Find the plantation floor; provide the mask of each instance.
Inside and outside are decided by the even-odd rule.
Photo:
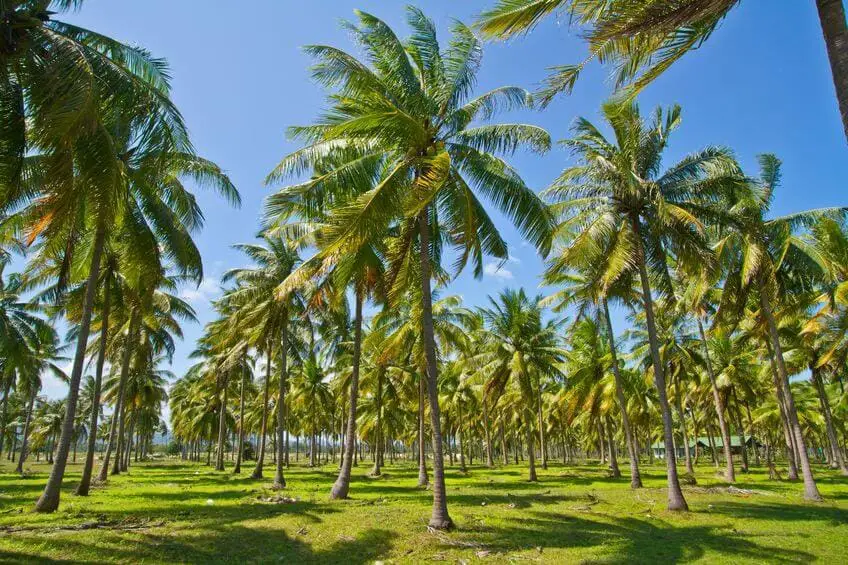
[[[4,461],[0,467],[0,563],[122,562],[127,563],[254,563],[491,562],[609,563],[730,562],[736,563],[797,562],[845,563],[848,559],[848,479],[818,468],[819,485],[826,501],[816,505],[801,501],[801,484],[768,481],[761,470],[742,476],[736,486],[745,491],[728,491],[709,466],[699,468],[699,486],[684,489],[692,512],[675,515],[664,510],[663,468],[645,468],[646,489],[631,491],[627,479],[612,480],[597,466],[554,466],[540,473],[539,484],[524,482],[525,468],[514,466],[492,470],[474,466],[466,476],[451,468],[447,476],[450,513],[459,528],[450,534],[427,532],[431,492],[415,489],[416,469],[411,466],[389,466],[381,479],[368,478],[365,464],[355,469],[350,501],[330,502],[327,495],[336,473],[332,463],[319,470],[294,466],[286,472],[290,487],[280,494],[268,490],[269,483],[212,471],[204,466],[170,461],[142,464],[83,498],[71,494],[80,472],[79,464],[70,466],[60,511],[48,516],[30,512],[50,467],[33,463],[23,479]],[[260,500],[282,495],[296,500],[271,503]]]

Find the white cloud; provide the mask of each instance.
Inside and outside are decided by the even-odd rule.
[[[210,301],[219,295],[221,291],[218,281],[210,277],[206,277],[197,288],[189,287],[183,290],[181,294],[181,298],[193,304],[205,301]]]
[[[498,263],[491,262],[484,265],[484,272],[487,276],[491,276],[504,279],[509,280],[513,278],[513,273]]]
[[[521,264],[522,260],[517,257],[510,254],[508,257],[508,262],[510,263],[517,264]]]

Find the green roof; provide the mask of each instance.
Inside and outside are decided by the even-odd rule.
[[[740,447],[742,442],[741,436],[731,436],[731,447]],[[709,447],[710,443],[707,436],[703,436],[696,439],[697,441],[702,447]],[[716,448],[724,448],[723,440],[720,436],[712,438]],[[664,442],[658,441],[651,446],[652,449],[664,449],[665,447]],[[689,441],[689,447],[691,448],[695,446],[695,441],[691,439]],[[750,436],[747,436],[749,443],[750,441]],[[683,448],[679,444],[677,448]]]

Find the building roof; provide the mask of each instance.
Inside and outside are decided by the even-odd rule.
[[[697,443],[703,448],[709,448],[710,444],[708,436],[697,437]],[[740,447],[742,443],[741,436],[731,436],[731,447]],[[716,448],[724,448],[723,440],[720,436],[712,438]],[[664,449],[665,447],[664,442],[658,441],[651,446],[652,449]],[[690,439],[688,443],[690,448],[694,448],[696,440]],[[752,436],[746,436],[746,441],[747,445],[751,444],[753,439]],[[676,447],[682,448],[681,444]]]

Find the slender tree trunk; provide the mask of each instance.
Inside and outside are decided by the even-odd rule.
[[[76,490],[76,494],[80,496],[87,496],[89,492],[94,463],[94,458],[96,446],[96,435],[101,398],[102,377],[108,342],[109,323],[111,304],[108,279],[104,283],[104,299],[100,335],[100,343],[95,374],[94,392],[92,402],[87,451],[81,481]]]
[[[377,384],[375,397],[376,407],[376,428],[375,433],[377,446],[382,446],[382,402],[384,369],[381,367],[377,369]],[[381,476],[382,455],[380,450],[378,457],[376,457],[374,466],[371,472],[372,476]]]
[[[786,405],[785,396],[781,385],[774,353],[770,340],[766,338],[766,344],[779,412],[784,433],[784,438],[787,451],[788,480],[793,481],[798,479],[796,448],[794,442],[794,437],[789,422]]]
[[[816,0],[817,9],[831,67],[832,75],[846,138],[848,138],[848,28],[843,0]]]
[[[0,409],[0,455],[2,454],[5,438],[8,416],[8,402],[11,388],[17,377],[16,370],[13,368],[10,376],[5,384],[2,405],[2,409]]]
[[[35,507],[37,512],[54,512],[59,506],[61,488],[74,427],[80,383],[83,370],[96,290],[98,285],[101,261],[106,236],[107,222],[107,211],[105,205],[99,213],[86,289],[82,305],[82,313],[79,325],[77,345],[71,374],[64,418],[57,455],[45,488]]]
[[[746,473],[749,471],[746,440],[744,428],[742,423],[740,403],[735,388],[732,390],[735,403],[736,424],[740,438],[740,447],[742,459],[742,471]]]
[[[431,518],[429,522],[430,527],[439,530],[452,529],[453,523],[448,513],[444,475],[444,466],[441,427],[441,417],[438,399],[438,367],[432,310],[429,221],[428,206],[419,215],[418,219],[420,240],[419,244],[422,311],[422,337],[427,367],[426,374],[428,394],[430,407],[433,457],[433,506]]]
[[[223,375],[222,380],[222,386],[223,390],[220,398],[221,400],[219,414],[219,421],[215,471],[225,471],[224,460],[224,454],[226,438],[226,422],[229,382],[229,373]]]
[[[425,439],[426,435],[425,426],[425,379],[426,369],[422,369],[419,374],[418,385],[418,480],[418,488],[424,488],[429,484],[429,480],[426,463],[426,446]]]
[[[23,466],[25,462],[29,445],[29,432],[30,430],[34,404],[37,395],[37,391],[34,387],[27,405],[25,420],[23,430],[20,456],[16,468],[16,473],[23,474]]]
[[[698,315],[697,319],[700,335],[705,357],[705,363],[713,394],[714,406],[718,421],[720,431],[722,438],[726,465],[725,474],[725,478],[728,482],[735,483],[735,472],[733,461],[731,448],[729,427],[725,417],[725,409],[723,399],[719,390],[717,384],[711,361],[708,343],[701,318]]]
[[[458,413],[457,432],[459,443],[459,449],[460,469],[463,473],[468,471],[467,470],[464,453],[465,449],[464,444],[464,440],[462,426],[463,421],[461,408],[458,403]]]
[[[501,421],[499,424],[499,431],[501,446],[503,465],[509,465],[509,453],[506,442],[503,422]]]
[[[611,473],[613,478],[621,478],[621,472],[618,463],[615,444],[613,434],[611,420],[607,416],[606,432],[607,430],[607,444],[609,455]]]
[[[543,407],[541,389],[541,383],[539,383],[539,387],[537,389],[537,404],[538,420],[540,444],[540,451],[542,459],[542,468],[546,470],[547,468],[547,447],[544,426]]]
[[[482,394],[483,422],[485,435],[486,447],[485,451],[486,453],[486,466],[490,468],[494,467],[492,448],[492,443],[488,408],[488,404],[485,397],[485,390]]]
[[[251,478],[260,480],[263,476],[263,470],[265,451],[267,428],[268,407],[272,357],[272,349],[270,339],[268,345],[267,359],[266,376],[264,385],[263,402],[263,410],[261,422],[261,435],[259,441],[259,451],[256,464],[253,472]]]
[[[239,407],[238,440],[238,451],[235,464],[233,471],[234,474],[240,474],[244,447],[244,415],[245,405],[244,401],[247,376],[247,372],[246,367],[241,367],[242,378],[241,379]]]
[[[633,218],[632,223],[638,246],[638,263],[647,325],[654,377],[663,424],[663,434],[666,453],[668,492],[668,510],[675,511],[683,511],[688,510],[688,506],[683,495],[678,479],[675,456],[671,413],[668,401],[664,369],[660,354],[649,278],[647,271],[638,218]]]
[[[280,489],[286,487],[286,482],[283,471],[285,463],[284,459],[286,418],[286,389],[288,384],[287,356],[289,347],[288,340],[288,311],[286,310],[283,316],[283,322],[281,330],[280,379],[278,390],[277,415],[275,476],[273,484],[273,488]]]
[[[528,406],[525,411],[526,413],[527,431],[526,435],[527,439],[527,447],[529,470],[528,481],[532,482],[536,482],[538,481],[535,462],[535,451],[533,427],[532,425],[534,417],[531,408]]]
[[[342,466],[330,494],[331,499],[346,499],[349,493],[351,472],[355,446],[357,406],[358,402],[361,353],[363,297],[360,290],[356,288],[355,293],[354,342],[353,363],[349,394],[349,407],[347,424],[345,434],[345,450],[343,456]]]
[[[124,432],[126,407],[127,403],[126,390],[132,353],[135,345],[137,344],[138,338],[139,313],[134,307],[131,312],[128,333],[128,338],[122,360],[122,369],[119,383],[118,398],[113,416],[116,420],[117,432],[115,455],[114,463],[111,472],[112,475],[121,473],[123,449],[125,438]]]
[[[137,420],[137,409],[133,409],[131,416],[129,429],[127,435],[127,444],[125,450],[124,456],[121,463],[121,471],[124,472],[128,471],[130,457],[133,446],[134,431]],[[211,437],[210,439],[210,453],[211,451]]]
[[[754,429],[754,425],[749,403],[746,400],[745,405],[749,429],[748,435],[753,439],[752,443],[754,452],[755,466],[758,467],[760,466],[760,456],[759,449]]]
[[[827,437],[831,450],[834,468],[839,469],[842,475],[848,475],[848,467],[842,454],[833,423],[831,410],[823,380],[819,369],[815,367],[811,367],[812,376],[811,378],[818,394],[819,399],[822,412],[825,418]]]
[[[761,284],[760,293],[760,300],[762,309],[765,316],[777,366],[787,405],[787,413],[797,449],[797,454],[801,469],[805,488],[804,496],[806,500],[820,501],[821,497],[815,482],[806,448],[805,442],[798,418],[793,395],[790,385],[776,323],[768,298],[765,294],[765,290]]]
[[[689,439],[688,432],[685,420],[685,413],[683,409],[679,383],[679,378],[674,381],[675,402],[679,418],[680,418],[680,430],[683,442],[685,464],[687,472],[690,476],[690,480],[694,479],[695,475],[689,448]]]
[[[615,336],[613,329],[607,300],[604,297],[603,301],[604,317],[610,346],[611,360],[615,385],[616,398],[621,415],[623,429],[628,450],[629,458],[631,482],[631,488],[636,489],[642,487],[641,474],[640,476],[638,453],[634,448],[634,441],[629,418],[627,411],[627,405],[623,389],[623,382],[617,358],[617,353]]]

